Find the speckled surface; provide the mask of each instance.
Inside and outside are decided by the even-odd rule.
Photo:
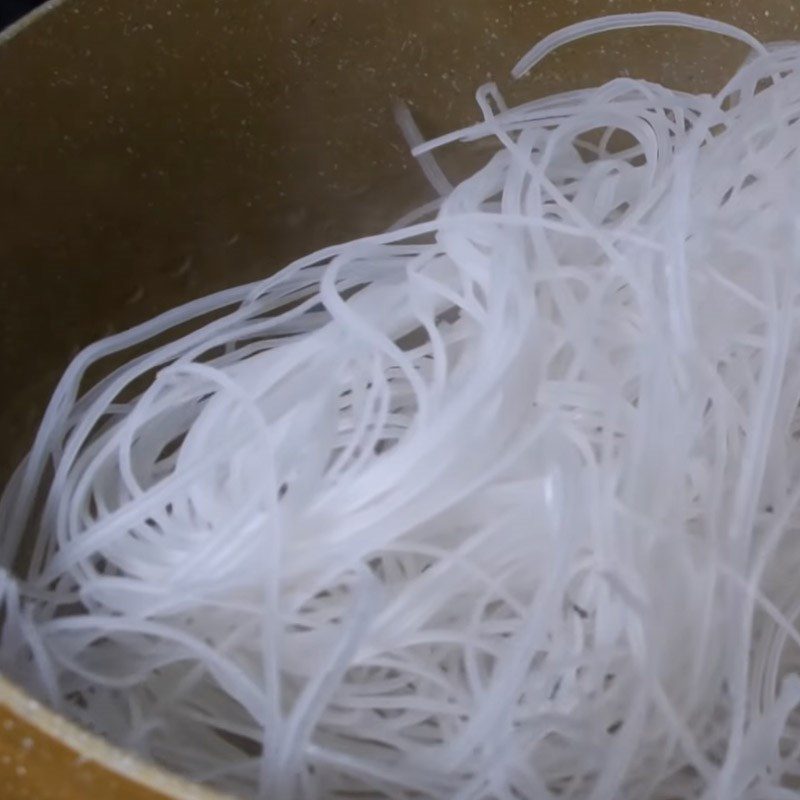
[[[637,0],[239,0],[68,0],[0,47],[0,385],[5,386],[0,411],[0,477],[18,458],[60,369],[77,347],[193,296],[267,274],[309,249],[378,229],[429,195],[391,119],[391,97],[409,101],[425,134],[433,135],[476,118],[473,89],[488,78],[497,80],[511,101],[559,90],[592,85],[625,73],[697,91],[716,89],[744,53],[742,46],[705,34],[674,30],[622,32],[568,47],[547,59],[534,75],[513,85],[507,74],[518,57],[542,35],[571,22],[600,14],[667,7],[716,17],[742,25],[765,40],[800,37],[800,1],[674,0],[658,5]],[[0,750],[0,783],[14,773],[4,767]],[[457,173],[461,165],[448,160],[447,167]]]
[[[78,729],[28,697],[0,678],[0,797],[4,800],[225,800],[224,796],[206,791],[144,765]]]

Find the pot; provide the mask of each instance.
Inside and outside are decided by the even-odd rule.
[[[80,347],[193,297],[265,276],[312,249],[381,229],[431,196],[392,117],[393,98],[406,100],[426,137],[475,120],[474,88],[494,79],[512,102],[630,74],[691,91],[714,90],[744,56],[743,46],[707,34],[672,29],[627,31],[586,40],[552,54],[532,75],[514,84],[508,75],[514,63],[535,41],[556,28],[600,14],[653,9],[646,0],[322,0],[236,0],[54,0],[0,35],[0,382],[0,480],[5,480],[23,455],[57,377]],[[0,795],[8,800],[83,800],[94,795],[109,800],[218,797],[144,764],[73,726],[0,678]],[[669,8],[730,20],[766,40],[797,37],[798,18],[789,0],[730,4],[727,0],[671,0]],[[444,167],[455,177],[470,165],[444,155]]]

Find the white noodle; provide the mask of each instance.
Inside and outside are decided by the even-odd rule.
[[[697,96],[629,78],[509,108],[493,83],[478,89],[479,123],[426,142],[405,105],[396,105],[397,120],[437,196],[385,232],[304,256],[271,278],[198,300],[89,347],[75,359],[53,395],[34,444],[0,499],[0,664],[8,674],[80,723],[177,772],[246,797],[286,799],[341,797],[616,800],[620,798],[794,798],[800,773],[800,324],[800,133],[800,44],[765,45],[730,25],[676,12],[607,17],[578,24],[544,38],[515,67],[520,77],[559,46],[596,33],[651,25],[683,26],[739,39],[753,51],[718,94]],[[433,156],[436,149],[482,138],[495,139],[498,149],[474,175],[453,186]],[[116,365],[91,387],[84,383],[110,355]]]

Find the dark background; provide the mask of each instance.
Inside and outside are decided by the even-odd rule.
[[[5,27],[37,6],[41,4],[44,0],[0,0],[0,29]]]

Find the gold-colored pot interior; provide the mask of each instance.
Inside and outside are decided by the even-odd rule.
[[[193,297],[267,275],[311,249],[378,230],[432,196],[393,120],[392,99],[405,99],[428,137],[478,119],[473,90],[488,80],[496,80],[510,103],[562,90],[590,86],[624,74],[695,92],[715,90],[746,53],[741,45],[708,34],[672,29],[623,31],[564,47],[519,83],[509,78],[511,66],[535,41],[556,28],[599,14],[654,10],[645,0],[284,0],[66,0],[0,40],[0,384],[0,479],[4,480],[25,452],[50,392],[71,355],[86,344]],[[136,769],[121,770],[109,753],[28,711],[26,703],[0,684],[7,720],[33,725],[40,734],[33,754],[16,734],[0,735],[0,797],[85,798],[79,769],[39,756],[77,749],[80,763],[100,761],[99,797],[160,797],[152,781],[136,787]],[[767,41],[796,37],[800,14],[789,0],[731,3],[727,0],[671,0],[668,8],[732,21]],[[472,162],[445,152],[443,166],[457,178]],[[161,786],[162,793],[187,798],[186,790]]]

